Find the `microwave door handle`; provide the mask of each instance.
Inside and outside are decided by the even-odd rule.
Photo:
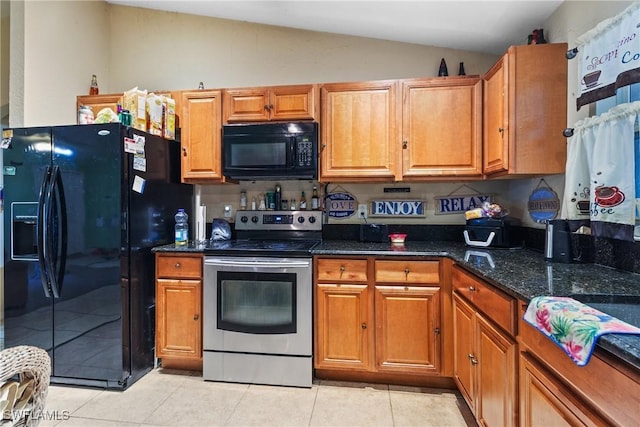
[[[290,156],[289,169],[294,170],[297,164],[297,149],[298,145],[297,142],[297,138],[296,136],[292,136],[290,140]]]

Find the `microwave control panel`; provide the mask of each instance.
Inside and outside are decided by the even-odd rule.
[[[307,167],[312,166],[313,162],[313,145],[311,140],[305,138],[305,139],[297,141],[297,167]]]

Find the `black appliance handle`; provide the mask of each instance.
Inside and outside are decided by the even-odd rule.
[[[288,169],[292,170],[296,168],[297,167],[298,149],[298,139],[295,135],[290,138],[290,160],[288,165]]]
[[[51,182],[52,198],[55,197],[58,202],[56,205],[57,209],[57,215],[52,216],[52,222],[58,222],[58,242],[54,242],[52,237],[51,242],[60,251],[56,254],[56,258],[52,262],[52,271],[54,272],[52,276],[52,290],[55,298],[59,298],[61,293],[66,265],[68,233],[67,228],[67,214],[66,203],[63,184],[59,166],[53,166],[53,176]]]
[[[50,202],[47,198],[49,188],[52,174],[51,166],[47,166],[43,178],[40,191],[38,205],[37,228],[38,262],[40,270],[42,287],[46,297],[50,299],[51,295],[49,277],[46,260],[48,257],[48,249],[45,243],[49,229],[48,222],[48,207]]]

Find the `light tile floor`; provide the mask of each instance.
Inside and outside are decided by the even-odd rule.
[[[301,388],[209,382],[201,379],[200,374],[156,369],[122,392],[51,385],[49,392],[41,426],[136,427],[171,426],[333,426],[407,426],[462,427],[475,426],[468,408],[458,392],[447,390],[367,384],[316,381],[311,389]]]

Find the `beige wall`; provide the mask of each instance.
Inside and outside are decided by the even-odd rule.
[[[24,76],[24,91],[11,89],[11,126],[75,123],[75,95],[87,93],[90,75],[97,73],[102,93],[120,92],[135,86],[149,90],[194,88],[202,80],[208,88],[337,81],[352,81],[436,75],[440,59],[444,56],[453,75],[462,60],[468,74],[484,74],[498,57],[471,52],[298,30],[107,4],[99,0],[74,2],[54,1],[30,1],[25,4],[24,47],[16,48],[24,54],[24,70],[15,72]],[[590,1],[565,1],[558,10],[543,26],[549,41],[574,43],[575,38],[605,19],[621,11],[632,2]],[[531,192],[539,184],[539,179],[469,183],[475,190],[497,194],[497,200],[527,225],[539,227],[528,218],[526,203]],[[243,183],[243,185],[200,186],[203,202],[209,206],[208,218],[222,217],[222,204],[231,204],[237,209],[241,187],[248,190],[249,194],[263,192],[274,183]],[[460,187],[461,183],[412,184],[408,197],[426,199],[428,215],[421,223],[464,223],[462,215],[435,216],[433,196],[449,194]],[[375,198],[386,197],[381,184],[342,185],[363,203]],[[579,112],[575,112],[575,63],[569,62],[568,126],[588,113],[586,106]],[[300,190],[310,191],[311,183],[283,182],[283,190],[299,197]],[[564,180],[562,175],[544,178],[561,198]],[[12,48],[21,41],[12,39]],[[355,218],[339,222],[358,222]],[[17,87],[21,75],[16,75]]]

